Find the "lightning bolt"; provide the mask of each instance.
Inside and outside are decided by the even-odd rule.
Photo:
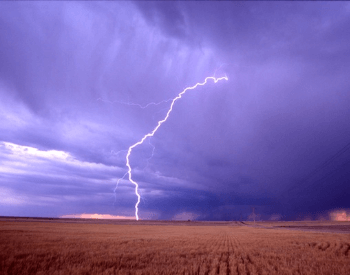
[[[166,103],[174,99],[171,99],[163,100],[159,102],[152,102],[145,105],[143,105],[136,103],[121,101],[111,101],[99,98],[96,100],[99,101],[110,103],[117,103],[126,105],[131,106],[137,106],[141,108],[141,109],[145,109],[152,105],[156,106],[162,104],[162,103]]]
[[[168,118],[173,109],[173,107],[176,101],[180,99],[188,90],[193,90],[197,88],[198,86],[202,86],[206,84],[209,79],[213,80],[215,84],[219,81],[224,80],[228,80],[227,76],[222,77],[217,79],[214,75],[214,77],[209,77],[205,78],[204,82],[195,84],[194,86],[188,87],[178,94],[177,97],[173,98],[171,102],[170,107],[166,114],[165,118],[162,120],[158,121],[157,126],[149,133],[143,136],[142,139],[129,147],[127,152],[126,159],[126,165],[128,169],[127,173],[121,178],[124,178],[127,174],[130,182],[135,185],[135,193],[138,199],[137,198],[137,202],[135,205],[135,214],[136,220],[139,220],[138,213],[138,208],[140,201],[141,197],[139,194],[138,190],[139,186],[137,182],[132,179],[132,171],[129,158],[131,154],[133,149],[142,144],[149,137],[153,137],[156,132],[160,127]],[[118,182],[119,184],[119,179]]]

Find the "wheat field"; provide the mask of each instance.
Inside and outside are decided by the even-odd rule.
[[[233,224],[219,226],[139,225],[92,224],[42,222],[12,222],[0,221],[0,274],[7,274],[252,274],[350,274],[350,234],[341,234],[297,231],[291,230],[258,228]]]

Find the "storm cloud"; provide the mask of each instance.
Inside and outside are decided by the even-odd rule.
[[[342,2],[78,2],[0,2],[0,215],[33,216],[57,216],[88,213],[133,216],[136,199],[134,187],[126,178],[116,182],[126,173],[125,158],[127,149],[152,130],[165,115],[172,99],[187,87],[203,81],[207,76],[228,77],[228,81],[213,82],[188,92],[175,103],[173,112],[155,135],[133,151],[130,159],[135,179],[140,185],[141,202],[139,215],[141,219],[171,219],[183,216],[209,220],[248,219],[254,206],[261,219],[276,217],[283,219],[315,218],[333,209],[350,208],[350,107],[350,4]]]

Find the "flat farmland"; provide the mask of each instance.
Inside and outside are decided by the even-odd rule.
[[[200,222],[178,222],[92,221],[47,220],[0,219],[0,274],[7,274],[350,274],[350,234],[344,234],[316,231],[293,230],[293,226],[330,227],[349,227],[350,223],[256,223],[224,222],[220,223]]]

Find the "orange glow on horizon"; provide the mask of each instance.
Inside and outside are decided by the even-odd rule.
[[[350,211],[342,210],[337,210],[335,211],[334,211],[329,214],[331,219],[331,220],[336,221],[350,221]]]
[[[135,217],[133,216],[116,216],[108,214],[88,214],[85,213],[81,214],[77,214],[63,215],[59,217],[61,218],[65,218],[90,219],[122,219],[135,220]]]

